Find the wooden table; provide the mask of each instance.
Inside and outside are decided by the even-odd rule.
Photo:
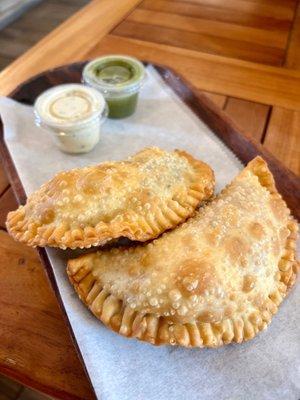
[[[244,132],[259,141],[295,173],[300,173],[300,8],[296,0],[143,0],[120,0],[116,2],[109,0],[94,0],[0,73],[0,93],[5,96],[20,82],[38,72],[64,63],[92,58],[105,53],[127,53],[142,59],[168,65],[192,82],[198,90],[204,92],[221,108],[227,113]],[[16,207],[16,202],[4,171],[0,168],[0,252],[1,258],[0,281],[0,373],[6,374],[28,385],[59,398],[88,400],[94,397],[88,380],[76,354],[61,314],[57,301],[48,284],[45,274],[35,251],[12,241],[6,232],[4,222],[7,211]]]

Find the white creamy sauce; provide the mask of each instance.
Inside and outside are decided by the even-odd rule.
[[[54,137],[55,141],[57,145],[62,151],[70,153],[85,153],[91,151],[96,145],[99,141],[100,137],[100,119],[95,119],[85,126],[77,129],[72,130],[72,132],[68,132],[58,131]]]
[[[85,118],[91,114],[92,110],[92,105],[90,99],[85,96],[81,92],[75,91],[63,96],[59,97],[49,104],[48,112],[55,118],[63,120],[70,121]]]
[[[101,93],[92,88],[78,84],[68,84],[54,87],[48,90],[39,96],[35,104],[35,111],[38,123],[52,131],[57,145],[63,151],[71,153],[81,153],[90,151],[98,143],[100,136],[101,119],[105,109],[105,100]]]

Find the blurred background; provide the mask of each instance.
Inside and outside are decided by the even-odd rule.
[[[88,3],[88,0],[0,0],[0,70],[2,69],[32,46],[48,33],[79,9]]]

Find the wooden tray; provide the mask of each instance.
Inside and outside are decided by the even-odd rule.
[[[238,129],[230,118],[204,95],[198,93],[192,86],[181,77],[170,69],[160,65],[153,65],[164,80],[176,93],[194,112],[201,120],[205,122],[224,143],[229,148],[233,151],[243,164],[246,164],[257,155],[261,155],[267,162],[275,178],[277,187],[290,208],[294,216],[300,221],[300,178],[288,169],[280,162],[259,143],[254,142],[246,133]],[[33,77],[16,88],[10,95],[11,98],[26,104],[32,104],[37,96],[45,90],[53,86],[64,83],[72,83],[81,81],[81,72],[86,62],[80,62],[69,65],[59,67],[40,74]],[[0,136],[1,152],[6,170],[8,174],[14,192],[20,204],[24,204],[26,200],[26,196],[23,188],[5,144],[2,128],[2,124],[0,124]]]
[[[300,221],[300,179],[293,173],[286,168],[274,157],[259,144],[255,143],[237,128],[230,119],[209,100],[204,95],[197,93],[190,84],[185,81],[179,76],[169,69],[163,66],[153,65],[154,67],[164,80],[199,118],[206,123],[209,127],[237,156],[241,161],[245,164],[257,155],[261,155],[268,163],[271,170],[274,175],[278,189],[286,201],[295,217]],[[14,99],[27,104],[32,104],[38,95],[50,87],[63,83],[72,83],[81,81],[81,72],[85,63],[82,62],[60,67],[47,71],[36,76],[25,82],[15,89],[9,96]],[[5,143],[2,124],[0,122],[0,148],[5,168],[8,174],[14,192],[20,204],[24,204],[26,200],[25,192],[16,170],[12,159]],[[54,277],[53,271],[46,253],[44,249],[40,248],[39,253],[47,272],[49,279],[57,297],[75,346],[82,361],[83,360],[65,311]]]

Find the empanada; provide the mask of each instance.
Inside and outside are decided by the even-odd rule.
[[[215,347],[235,341],[239,343],[252,338],[269,324],[279,305],[287,293],[288,288],[294,283],[296,273],[295,248],[297,225],[293,220],[285,203],[276,190],[273,178],[263,159],[257,157],[209,204],[201,209],[185,223],[149,244],[130,248],[118,248],[96,252],[69,261],[67,269],[69,277],[81,299],[104,324],[123,335],[140,339],[155,344],[165,344],[204,347]]]
[[[85,248],[102,245],[113,239],[124,237],[138,241],[145,241],[156,237],[166,230],[174,227],[192,215],[197,206],[212,195],[214,187],[214,173],[208,165],[195,159],[184,151],[167,152],[158,148],[147,148],[122,162],[106,162],[95,166],[75,169],[58,174],[29,197],[25,206],[21,206],[15,211],[9,213],[7,219],[7,229],[14,238],[31,246],[48,246],[64,248]]]

